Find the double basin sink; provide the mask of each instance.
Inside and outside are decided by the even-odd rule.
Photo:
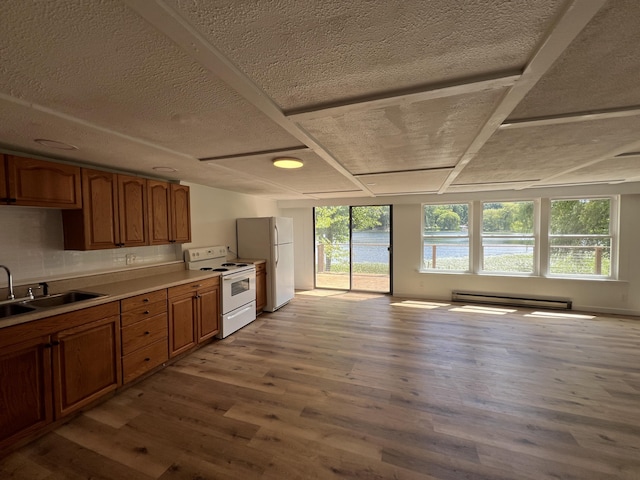
[[[0,305],[0,319],[48,308],[62,306],[82,301],[89,300],[105,296],[105,295],[87,292],[75,291],[62,293],[14,303],[7,303]]]

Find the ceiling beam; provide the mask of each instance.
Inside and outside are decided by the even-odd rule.
[[[520,78],[506,93],[494,111],[460,159],[454,169],[440,188],[438,193],[445,193],[447,189],[455,180],[465,167],[477,154],[484,145],[527,94],[543,76],[606,2],[606,0],[596,0],[588,1],[573,0],[567,7],[525,68]]]
[[[640,149],[640,141],[636,141],[625,145],[620,146],[605,154],[575,167],[569,168],[539,180],[517,188],[517,190],[520,190],[528,188],[536,188],[542,186],[547,186],[547,182],[553,179],[593,165],[607,160],[611,160],[619,158],[632,158],[637,155],[636,150]],[[636,177],[630,177],[629,181],[633,181]]]
[[[512,86],[521,76],[512,72],[511,74],[474,79],[468,79],[467,81],[458,83],[425,87],[421,89],[414,89],[403,92],[398,92],[382,96],[377,96],[354,100],[337,105],[284,113],[287,117],[299,122],[329,117],[334,117],[348,113],[360,112],[409,104],[441,98],[493,90]]]
[[[211,162],[219,160],[224,160],[238,158],[247,158],[275,154],[292,153],[309,151],[310,149],[305,146],[300,146],[296,147],[292,147],[268,150],[251,152],[228,155],[217,156],[213,157],[200,158],[199,160],[203,162]]]
[[[608,119],[629,117],[640,115],[640,107],[630,107],[611,109],[596,111],[592,111],[542,117],[514,120],[510,122],[503,123],[500,127],[501,130],[544,126],[566,124]]]
[[[239,69],[219,50],[206,38],[178,11],[162,0],[123,0],[129,7],[176,44],[193,59],[232,89],[264,114],[272,121],[278,125],[302,143],[312,149],[315,153],[367,195],[374,196],[372,192],[345,168],[318,142],[307,132],[296,124],[288,119],[277,104],[243,72]]]
[[[180,157],[191,160],[196,160],[193,156],[182,152],[176,151],[138,137],[131,136],[115,130],[99,125],[60,111],[0,92],[0,102],[7,102],[18,105],[22,107],[40,112],[55,117],[60,120],[71,123],[128,141]]]

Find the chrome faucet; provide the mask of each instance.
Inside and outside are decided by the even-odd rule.
[[[15,298],[13,287],[13,280],[12,275],[8,267],[4,266],[5,265],[0,265],[0,268],[2,268],[6,271],[8,279],[8,295],[7,299],[10,300],[16,299]]]

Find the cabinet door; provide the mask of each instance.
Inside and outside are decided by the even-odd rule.
[[[11,203],[18,205],[78,209],[82,207],[81,188],[81,172],[79,167],[52,162],[7,155],[8,194]]]
[[[62,212],[64,232],[64,249],[81,250],[87,250],[115,248],[120,244],[119,232],[117,187],[116,176],[108,172],[86,169],[82,169],[82,186],[83,206],[82,210],[66,210]]]
[[[146,179],[142,178],[123,175],[117,175],[119,204],[120,246],[131,247],[148,245],[148,235],[146,219],[147,215],[147,202]]]
[[[210,338],[219,333],[219,287],[214,287],[204,290],[198,291],[197,297],[199,302],[198,321],[198,343]]]
[[[44,346],[50,345],[48,336],[44,336],[3,348],[0,354],[0,450],[20,439],[38,430],[53,420],[51,384],[51,349]]]
[[[8,190],[7,181],[8,179],[6,173],[6,159],[4,155],[0,155],[0,203],[7,203],[9,199],[8,196]]]
[[[170,206],[171,202],[171,191],[168,183],[152,180],[147,180],[148,201],[149,207],[148,212],[149,234],[149,240],[151,245],[166,244],[170,243],[171,210]]]
[[[261,312],[266,305],[266,271],[263,264],[263,268],[257,268],[256,273],[256,311]]]
[[[114,316],[62,331],[53,336],[53,368],[54,398],[56,418],[64,416],[88,404],[121,385],[121,370],[119,316]]]
[[[182,296],[169,298],[168,306],[169,310],[169,356],[173,357],[191,348],[196,345],[196,315],[197,309],[195,292],[190,294]]]
[[[187,243],[191,242],[190,200],[190,187],[183,185],[171,184],[171,207],[172,205],[171,222],[172,240],[179,243]]]

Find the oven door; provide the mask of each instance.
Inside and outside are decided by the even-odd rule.
[[[256,300],[256,278],[255,269],[253,269],[227,275],[222,277],[222,313],[227,313],[251,302]]]

